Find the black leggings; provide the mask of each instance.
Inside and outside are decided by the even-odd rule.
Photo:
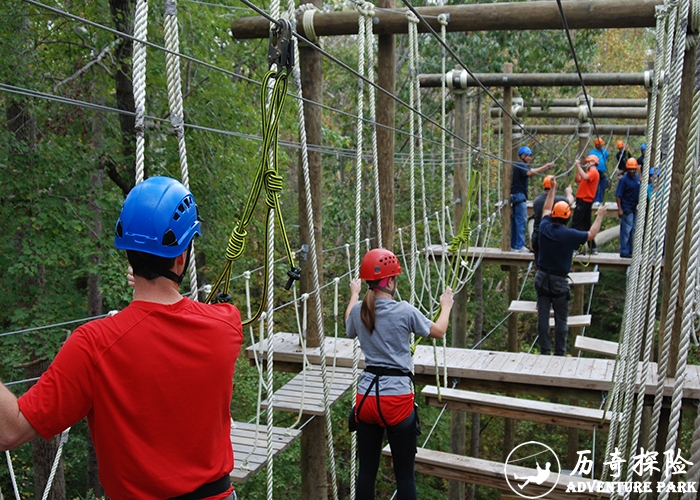
[[[415,409],[408,417],[396,425],[386,428],[387,435],[391,449],[394,469],[397,485],[397,500],[416,500],[416,492],[414,466],[417,442],[416,427],[416,420],[417,414]],[[375,500],[375,483],[381,457],[381,453],[385,428],[376,424],[369,424],[358,421],[356,425],[357,431],[358,457],[360,462],[359,474],[357,482],[356,495],[357,500]]]

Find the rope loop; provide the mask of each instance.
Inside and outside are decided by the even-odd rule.
[[[283,178],[273,170],[267,170],[264,180],[266,189],[266,196],[265,203],[271,208],[276,207],[278,195],[283,189]]]
[[[318,40],[318,37],[315,31],[314,20],[315,13],[320,10],[314,4],[310,3],[306,3],[299,6],[298,11],[303,14],[302,21],[303,28],[307,39],[315,44]]]
[[[374,5],[370,2],[363,1],[356,3],[356,8],[359,14],[366,17],[374,17],[375,13]]]
[[[247,231],[241,228],[237,225],[232,232],[230,236],[225,254],[227,259],[231,261],[237,260],[242,254],[245,247],[245,239],[247,236]]]
[[[445,13],[441,14],[439,14],[437,18],[439,24],[443,26],[447,26],[449,24],[450,16],[449,14]]]
[[[419,19],[418,18],[414,13],[409,11],[409,12],[406,13],[407,20],[412,23],[417,24],[419,23]]]

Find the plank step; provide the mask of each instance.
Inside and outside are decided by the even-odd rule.
[[[426,386],[420,394],[426,398],[427,405],[441,407],[447,404],[447,410],[457,410],[541,423],[558,425],[586,430],[590,430],[595,427],[606,432],[610,423],[610,413],[606,414],[603,410],[519,398],[457,389],[440,388],[439,394],[442,398],[438,399],[438,388],[434,386]]]
[[[579,335],[575,339],[574,348],[580,350],[612,357],[616,357],[618,350],[618,343]]]
[[[324,415],[324,407],[323,402],[324,392],[322,376],[320,366],[312,366],[298,374],[286,384],[274,393],[273,406],[275,410],[298,413],[303,401],[302,414],[320,416]],[[328,366],[327,371],[327,376],[331,385],[328,404],[333,405],[348,392],[353,383],[352,368],[334,367]],[[261,407],[266,409],[269,405],[268,400],[261,402]]]
[[[264,424],[257,426],[253,424],[238,422],[232,422],[231,431],[231,440],[234,453],[234,469],[230,474],[231,482],[242,483],[255,474],[267,463],[267,428]],[[279,455],[301,436],[301,431],[294,429],[289,429],[277,427],[272,428],[272,447],[274,456]]]
[[[505,464],[491,461],[420,448],[418,447],[415,462],[415,472],[461,482],[500,489],[511,493],[515,491],[509,486],[508,480],[514,485],[524,484],[523,478],[537,475],[537,470],[508,464],[508,479],[506,479],[506,469]],[[551,475],[539,485],[534,482],[529,483],[521,492],[528,495],[524,498],[537,498],[546,496],[547,499],[560,500],[584,499],[589,500],[595,499],[599,493],[576,493],[566,492],[569,483],[590,483],[591,480],[563,473],[558,475],[554,469]],[[390,447],[387,445],[382,451],[383,455],[391,457]],[[600,493],[601,498],[610,498],[610,493]]]

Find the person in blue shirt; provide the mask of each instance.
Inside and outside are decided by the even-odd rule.
[[[616,192],[616,199],[618,207],[618,213],[620,220],[620,257],[625,258],[631,258],[634,233],[635,232],[637,207],[641,182],[637,172],[639,167],[637,160],[634,158],[627,159],[626,170],[626,175],[621,178],[618,184]]]
[[[565,356],[568,331],[568,316],[570,295],[568,275],[571,269],[572,255],[583,244],[594,239],[600,229],[602,220],[606,213],[605,206],[601,206],[590,230],[584,231],[567,228],[567,223],[571,215],[571,210],[567,201],[554,202],[556,193],[556,180],[554,178],[543,209],[543,216],[539,229],[539,252],[535,277],[535,289],[537,293],[537,308],[538,312],[537,329],[541,355],[551,355],[551,346],[549,320],[551,307],[554,311],[555,335],[554,356]]]
[[[599,137],[594,140],[594,148],[589,153],[589,155],[594,155],[598,157],[599,161],[597,167],[600,177],[593,203],[603,203],[608,181],[606,161],[610,155],[608,151],[604,147],[604,140]]]
[[[518,252],[530,252],[525,245],[525,231],[527,223],[527,208],[526,201],[528,197],[528,179],[534,175],[548,170],[554,163],[548,163],[540,167],[534,168],[529,167],[532,160],[532,151],[528,146],[524,146],[519,149],[518,153],[519,161],[513,164],[510,202],[512,207],[511,220],[511,251]]]
[[[641,154],[637,159],[638,164],[640,168],[640,172],[643,167],[645,159],[645,154],[647,147],[646,143],[643,143],[640,147]]]

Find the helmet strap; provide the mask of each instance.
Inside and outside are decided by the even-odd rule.
[[[381,280],[378,285],[375,286],[371,289],[376,290],[378,290],[388,294],[393,298],[395,295],[396,291],[396,287],[395,287],[391,290],[387,289],[386,287],[391,279],[391,277],[386,277]]]
[[[191,241],[187,248],[186,253],[186,257],[182,273],[178,275],[170,270],[166,269],[160,268],[153,269],[153,271],[163,277],[169,279],[179,285],[181,284],[183,280],[189,266],[191,253],[191,245],[192,245]]]

